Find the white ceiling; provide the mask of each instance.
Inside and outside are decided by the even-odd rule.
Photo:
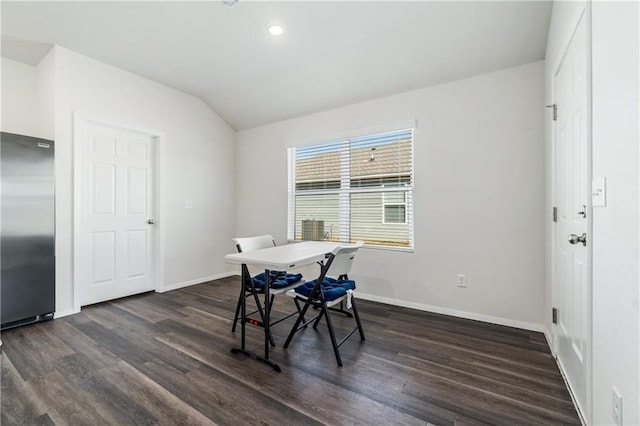
[[[452,2],[414,1],[270,2],[241,0],[231,9],[217,0],[204,1],[86,2],[2,2],[2,55],[35,65],[49,46],[55,44],[165,84],[201,98],[235,129],[243,129],[362,101],[543,59],[551,11],[551,1]],[[284,36],[277,38],[268,34],[265,25],[270,22],[280,22],[285,28]]]

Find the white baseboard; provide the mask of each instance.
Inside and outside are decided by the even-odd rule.
[[[404,307],[430,312],[447,315],[501,325],[533,331],[540,332],[544,332],[544,325],[508,319],[486,315],[457,310],[435,306],[412,302],[366,294],[358,292],[356,297],[366,300]]]
[[[574,406],[582,425],[587,425],[584,414],[576,400],[574,392],[567,378],[563,365],[557,357],[553,345],[553,340],[551,332],[545,326],[544,333],[545,337],[552,354],[555,362],[561,374],[561,376],[567,388]]]
[[[423,304],[396,299],[377,296],[358,292],[356,297],[366,300],[397,306],[404,307],[430,312],[485,322],[533,331],[546,333],[544,326],[540,324],[525,322],[463,311]],[[240,276],[239,272],[235,271],[222,274],[217,276],[191,282],[184,285],[175,285],[179,287],[170,288],[166,291],[215,279],[223,278],[236,275]]]
[[[69,308],[71,309],[68,309],[60,311],[56,311],[54,314],[54,319],[60,318],[74,314],[79,312],[80,311],[76,312],[73,308]]]
[[[180,283],[173,284],[168,286],[161,290],[157,290],[157,292],[162,293],[173,290],[214,280],[224,278],[235,275],[238,275],[238,272],[233,271],[200,278]],[[72,308],[54,312],[54,319],[60,318],[78,313],[81,311],[77,311]]]
[[[584,413],[582,411],[578,403],[573,390],[566,376],[565,370],[562,364],[558,358],[554,357],[556,363],[561,374],[563,380],[568,391],[572,401],[582,425],[585,426],[588,424],[585,419]]]
[[[555,357],[555,349],[553,345],[553,341],[552,336],[549,330],[545,327],[543,332],[546,339],[548,345],[553,356]]]
[[[162,289],[157,290],[157,292],[162,293],[186,287],[193,285],[199,284],[210,281],[228,277],[238,275],[234,270],[230,272],[226,272],[206,277],[204,277],[184,282],[172,284],[166,286]]]

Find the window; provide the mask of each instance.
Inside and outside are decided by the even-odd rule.
[[[388,224],[406,224],[406,193],[398,191],[394,192],[383,193],[383,223]]]
[[[288,181],[289,208],[288,213],[289,240],[322,240],[352,242],[360,240],[371,246],[413,248],[413,130],[409,129],[293,148],[288,149],[289,168]]]

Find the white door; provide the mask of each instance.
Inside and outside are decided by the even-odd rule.
[[[588,366],[590,362],[591,317],[590,302],[590,253],[589,224],[591,212],[590,191],[590,174],[588,84],[587,37],[584,15],[568,46],[561,64],[554,76],[554,89],[557,108],[557,118],[554,131],[554,205],[557,209],[557,222],[554,227],[553,305],[557,310],[557,324],[554,331],[556,356],[565,374],[583,415],[588,416]],[[586,245],[580,240],[586,235]]]
[[[153,262],[154,256],[154,225],[149,223],[153,221],[153,174],[154,140],[150,135],[115,127],[84,122],[81,133],[81,209],[82,213],[81,238],[81,267],[80,304],[85,305],[126,296],[155,289]]]

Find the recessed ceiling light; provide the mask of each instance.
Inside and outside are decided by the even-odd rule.
[[[268,24],[267,27],[268,32],[272,35],[276,36],[280,36],[284,33],[284,29],[281,25],[277,24]]]

